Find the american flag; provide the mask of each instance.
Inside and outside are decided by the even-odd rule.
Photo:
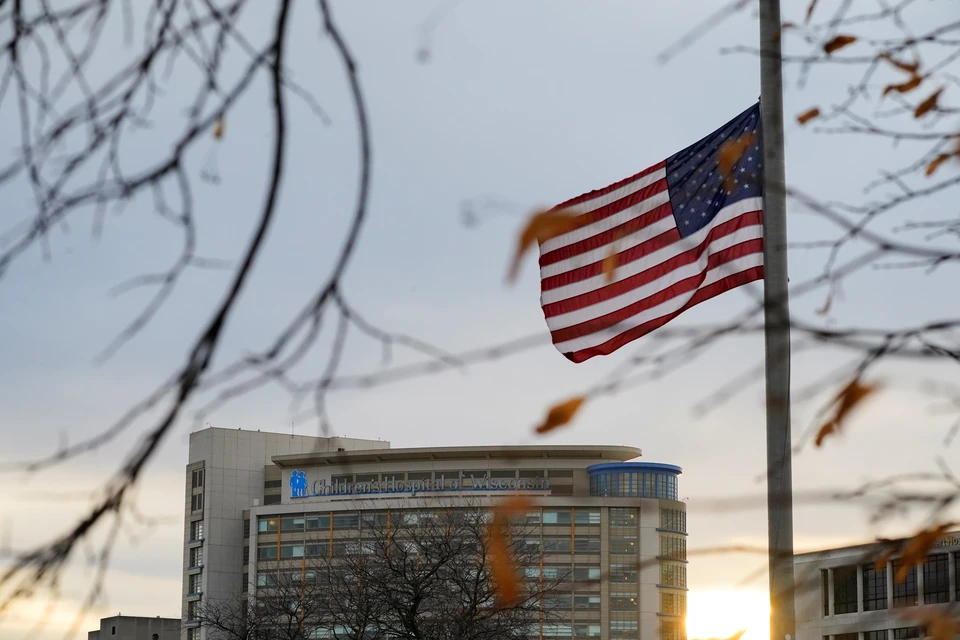
[[[576,215],[574,230],[540,241],[541,303],[554,346],[576,364],[598,355],[606,355],[660,327],[693,306],[736,287],[763,278],[762,179],[760,108],[757,103],[700,141],[633,176],[599,190],[592,191],[554,207]],[[728,159],[731,149],[738,154]]]

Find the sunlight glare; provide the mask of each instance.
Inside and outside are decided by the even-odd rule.
[[[743,629],[747,629],[741,640],[766,640],[769,635],[769,605],[768,594],[763,590],[712,590],[692,591],[688,592],[687,613],[687,637],[693,640],[700,640],[710,638],[727,638]]]

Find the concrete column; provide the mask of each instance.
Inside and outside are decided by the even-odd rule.
[[[956,599],[956,581],[957,579],[955,567],[955,554],[949,552],[948,557],[948,565],[949,591],[948,602],[954,602]]]
[[[857,612],[864,612],[863,599],[864,601],[864,591],[863,578],[862,565],[857,565],[856,571],[857,593]]]
[[[885,567],[887,592],[887,603],[888,609],[893,609],[893,594],[894,576],[892,568],[892,563],[888,561]]]
[[[923,606],[924,602],[924,577],[923,564],[925,563],[920,563],[913,568],[917,573],[918,604]]]
[[[834,604],[834,569],[830,568],[828,571],[828,608],[829,616],[831,617],[835,615]]]

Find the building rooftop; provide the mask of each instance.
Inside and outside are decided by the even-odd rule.
[[[507,445],[501,446],[482,446],[460,447],[380,449],[278,455],[271,458],[274,464],[281,467],[335,465],[347,463],[389,462],[445,460],[524,459],[606,459],[622,462],[639,457],[643,454],[639,448],[624,446],[582,445],[555,445],[549,446]]]

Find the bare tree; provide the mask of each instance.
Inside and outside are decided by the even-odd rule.
[[[549,608],[548,599],[570,581],[570,575],[540,578],[540,531],[519,519],[511,526],[513,570],[530,577],[523,581],[522,594],[515,602],[503,603],[491,574],[489,511],[478,504],[464,502],[444,508],[415,507],[389,511],[361,511],[359,529],[345,536],[313,543],[304,538],[305,555],[302,559],[270,561],[258,574],[256,593],[233,601],[204,605],[197,617],[217,640],[244,640],[268,633],[270,639],[295,640],[312,637],[316,629],[336,640],[376,640],[382,638],[417,640],[519,640],[539,636],[539,625],[558,618]]]

